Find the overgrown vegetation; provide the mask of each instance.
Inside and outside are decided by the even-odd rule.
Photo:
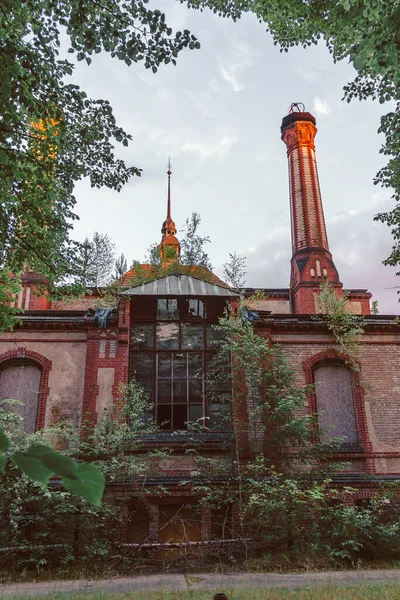
[[[83,426],[81,438],[69,423],[61,423],[31,435],[26,435],[23,430],[21,417],[13,411],[1,409],[0,414],[0,425],[11,439],[13,452],[22,453],[38,444],[63,450],[65,463],[68,456],[78,457],[84,467],[99,467],[106,478],[108,489],[104,502],[96,507],[73,494],[73,487],[66,486],[65,480],[53,479],[46,485],[48,478],[37,484],[17,468],[18,461],[8,462],[4,473],[0,479],[0,567],[9,573],[33,570],[37,572],[49,568],[57,568],[60,573],[74,565],[98,567],[105,571],[118,546],[118,530],[127,523],[129,506],[138,504],[143,494],[141,477],[145,477],[152,454],[136,455],[135,451],[140,447],[139,435],[155,429],[148,417],[148,401],[140,386],[134,382],[120,389],[120,402],[111,413],[105,413],[94,430],[85,422]],[[121,492],[112,490],[115,483],[131,484],[132,488]]]
[[[46,278],[50,286],[74,273],[79,247],[70,237],[76,200],[73,193],[75,183],[86,176],[94,188],[104,186],[119,191],[132,176],[140,176],[141,169],[128,165],[115,154],[115,145],[129,145],[131,136],[118,125],[108,100],[89,98],[86,93],[69,79],[73,73],[74,63],[64,57],[73,55],[77,61],[85,61],[89,66],[93,55],[103,52],[129,65],[139,62],[155,73],[162,64],[175,64],[179,53],[185,48],[199,48],[199,43],[187,30],[174,32],[166,22],[164,13],[157,9],[150,9],[145,1],[127,2],[123,0],[89,3],[78,0],[63,0],[21,3],[17,0],[2,0],[0,7],[0,63],[2,75],[0,98],[0,160],[2,176],[0,182],[1,207],[0,214],[0,269],[11,270],[18,278],[28,260],[32,270]]]
[[[324,314],[321,317],[319,314],[316,318],[325,322],[332,334],[336,343],[339,355],[343,357],[353,371],[359,372],[360,368],[358,360],[358,352],[360,336],[364,335],[363,321],[363,317],[353,313],[349,310],[349,293],[345,290],[342,295],[337,294],[331,284],[327,281],[320,285],[320,299]]]
[[[298,376],[285,352],[257,332],[243,310],[226,314],[216,329],[217,349],[209,368],[207,395],[220,431],[225,430],[216,452],[205,451],[203,432],[209,431],[205,419],[187,425],[189,429],[159,436],[158,450],[150,450],[158,434],[144,390],[134,381],[120,389],[120,401],[102,416],[94,430],[85,423],[80,438],[65,422],[27,439],[23,434],[18,416],[2,412],[0,416],[16,448],[24,448],[34,440],[45,441],[69,454],[98,465],[106,477],[107,489],[104,503],[99,507],[91,506],[71,494],[55,480],[48,489],[32,483],[10,463],[0,481],[0,564],[8,570],[11,563],[16,572],[53,567],[60,573],[89,568],[98,572],[134,572],[137,566],[157,569],[170,562],[197,569],[201,565],[264,570],[354,565],[379,558],[389,560],[400,556],[398,492],[396,484],[381,487],[371,479],[376,495],[368,500],[355,502],[356,490],[349,487],[336,488],[335,477],[342,467],[334,457],[343,439],[323,439],[317,416],[308,412],[308,396],[313,390],[299,385]],[[190,504],[158,524],[160,536],[173,520],[183,546],[173,549],[154,543],[154,527],[141,529],[140,521],[159,496],[177,503],[176,491],[168,491],[167,478],[160,463],[174,459],[176,454],[192,462],[191,472],[179,480],[180,489],[190,489]],[[209,515],[209,529],[201,534],[206,546],[193,544],[193,532],[198,526],[199,512]],[[127,527],[133,531],[130,544],[125,544]],[[334,320],[340,336],[344,333],[339,320]],[[173,451],[167,440],[181,445]],[[325,293],[325,302],[334,300]]]
[[[233,411],[234,435],[231,457],[236,468],[229,485],[219,491],[211,487],[204,495],[203,502],[218,512],[222,504],[236,506],[237,517],[229,536],[240,538],[239,560],[250,560],[249,564],[262,564],[264,569],[272,568],[285,556],[292,565],[355,563],[358,559],[375,557],[382,553],[386,556],[397,556],[400,551],[398,540],[400,524],[396,498],[396,486],[377,490],[377,496],[365,503],[351,503],[357,490],[347,487],[339,493],[333,483],[336,473],[344,466],[333,459],[343,440],[339,438],[322,443],[323,433],[318,427],[317,415],[311,415],[308,410],[308,395],[312,390],[299,386],[297,375],[284,351],[256,333],[253,326],[247,319],[226,315],[219,327],[223,337],[218,355],[217,380],[228,377],[237,409]],[[209,478],[211,469],[222,466],[204,461],[203,468]],[[244,423],[246,411],[248,416],[248,424]]]

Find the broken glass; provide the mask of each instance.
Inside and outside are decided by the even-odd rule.
[[[176,323],[158,323],[156,333],[156,344],[158,349],[179,349],[179,325]]]

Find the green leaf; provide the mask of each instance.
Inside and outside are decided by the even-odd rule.
[[[7,463],[7,458],[4,454],[0,452],[0,473],[4,473],[5,467]]]
[[[76,461],[59,453],[53,451],[49,449],[49,452],[44,455],[43,460],[43,464],[50,469],[55,473],[61,477],[65,477],[79,481],[80,478],[79,475]]]
[[[2,429],[0,429],[0,450],[2,450],[3,451],[8,449],[10,445],[10,442],[8,438]]]
[[[66,477],[72,479],[79,480],[80,478],[76,461],[57,452],[47,446],[39,444],[36,444],[29,447],[25,454],[42,461],[43,466],[52,472],[62,477]]]
[[[26,452],[17,452],[11,456],[11,460],[15,463],[24,474],[34,481],[46,485],[48,481],[54,472],[45,466],[41,457],[34,456]]]
[[[63,483],[66,489],[80,496],[88,502],[97,506],[100,506],[105,484],[105,479],[101,470],[97,467],[89,463],[76,463],[80,479],[79,481],[65,477],[63,479]]]

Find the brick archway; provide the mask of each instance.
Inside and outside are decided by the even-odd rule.
[[[43,429],[45,424],[45,417],[47,401],[50,390],[49,385],[49,375],[52,368],[52,362],[41,354],[22,347],[20,347],[14,350],[10,350],[0,355],[0,370],[6,368],[7,364],[16,361],[24,361],[36,364],[41,369],[41,375],[39,396],[36,423],[36,430]]]
[[[366,452],[372,452],[372,445],[368,433],[368,427],[365,409],[364,390],[360,380],[359,373],[350,367],[350,357],[344,354],[340,354],[332,349],[328,349],[310,357],[303,362],[303,368],[307,385],[314,386],[314,378],[313,371],[321,364],[339,364],[349,369],[352,376],[354,409],[358,434],[362,446]],[[314,391],[313,391],[308,394],[309,400],[309,410],[313,413],[317,413],[316,396]]]

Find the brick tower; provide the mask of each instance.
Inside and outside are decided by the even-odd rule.
[[[292,104],[289,114],[283,118],[281,129],[281,138],[286,145],[288,158],[291,220],[292,253],[291,266],[291,286],[293,302],[293,312],[309,314],[321,312],[319,297],[319,287],[323,281],[328,280],[340,295],[342,291],[342,286],[329,249],[317,169],[314,140],[317,131],[315,117],[305,110],[303,104]]]

